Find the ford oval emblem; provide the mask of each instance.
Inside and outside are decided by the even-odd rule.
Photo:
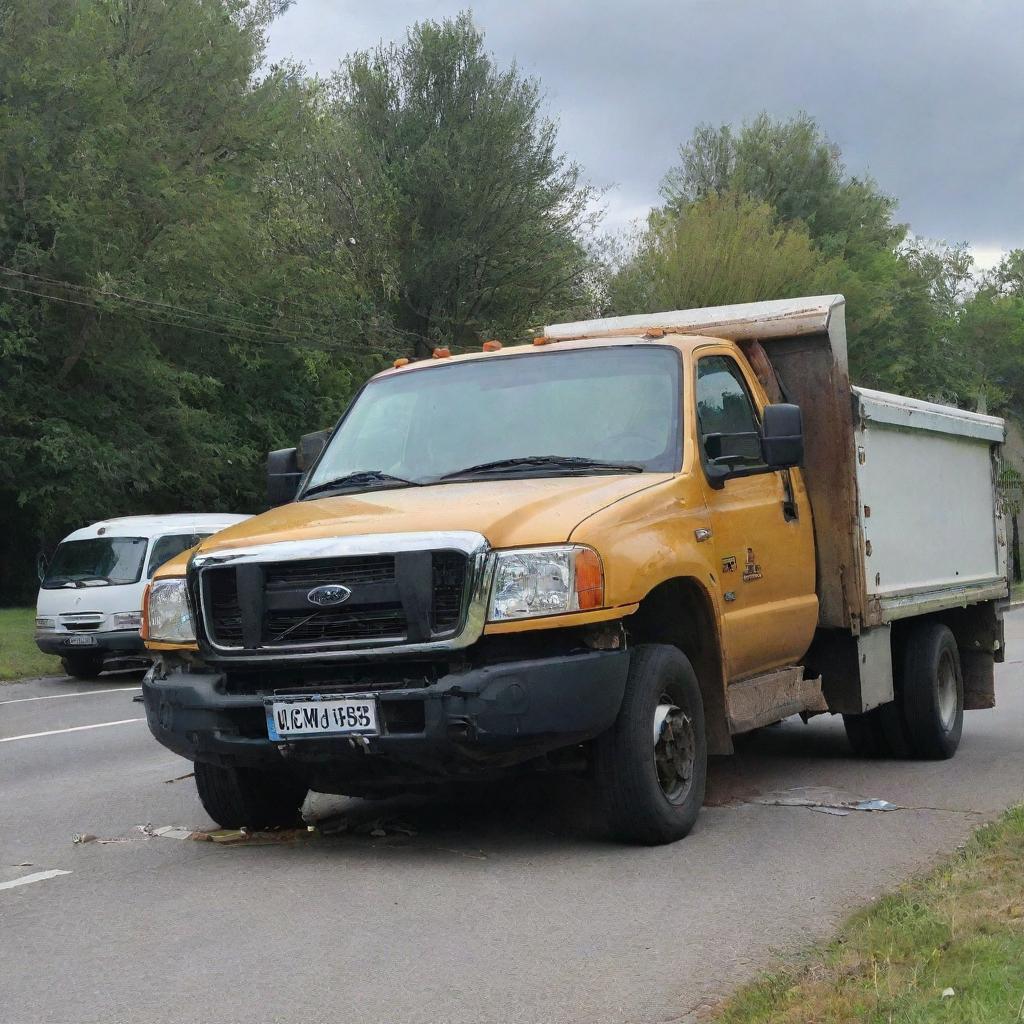
[[[351,590],[342,584],[331,584],[318,587],[308,592],[307,599],[311,604],[323,607],[333,606],[343,603],[351,597]]]

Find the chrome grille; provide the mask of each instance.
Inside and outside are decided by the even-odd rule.
[[[194,591],[202,608],[205,639],[215,648],[230,652],[252,652],[339,646],[424,644],[452,637],[465,624],[472,578],[469,553],[461,549],[399,551],[378,555],[217,564],[201,568]],[[307,598],[311,589],[337,583],[352,591],[345,603],[327,607],[314,606]]]

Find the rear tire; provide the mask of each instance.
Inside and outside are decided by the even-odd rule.
[[[301,823],[301,808],[309,787],[284,770],[271,771],[240,767],[226,767],[200,762],[195,762],[195,782],[199,797],[207,813],[222,828],[259,828],[295,826]]]
[[[685,837],[692,829],[704,800],[707,768],[707,750],[703,707],[699,684],[688,659],[677,648],[664,645],[639,645],[631,651],[630,667],[622,704],[614,725],[594,742],[594,770],[613,835],[622,841],[646,845],[670,843]]]
[[[92,679],[98,676],[103,671],[104,659],[103,655],[94,654],[86,655],[66,655],[61,658],[62,666],[66,675],[79,679]]]
[[[964,703],[963,680],[958,648],[952,631],[942,623],[925,621],[914,627],[908,638],[904,652],[901,693],[898,698],[912,758],[936,760],[951,758],[957,750],[962,734]]]

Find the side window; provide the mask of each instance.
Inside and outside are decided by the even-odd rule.
[[[189,533],[181,534],[166,535],[157,539],[154,543],[151,550],[146,574],[147,578],[151,578],[156,569],[175,556],[199,543],[209,533]]]
[[[746,468],[764,465],[760,445],[760,424],[746,385],[738,366],[732,358],[718,355],[700,358],[697,364],[696,396],[698,421],[705,458],[708,462],[738,468]]]

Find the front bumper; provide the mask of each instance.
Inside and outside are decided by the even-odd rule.
[[[37,646],[43,653],[61,656],[119,653],[134,653],[145,654],[145,647],[138,630],[127,630],[92,632],[36,632],[35,639]],[[70,644],[71,638],[86,636],[93,638],[96,643],[89,645]]]
[[[305,772],[323,792],[354,792],[346,783],[358,778],[463,776],[488,767],[505,767],[597,736],[613,724],[622,700],[629,666],[628,651],[594,651],[540,659],[505,662],[446,674],[430,685],[359,691],[377,697],[382,735],[358,740],[346,737],[308,738],[274,741],[268,737],[264,699],[273,693],[228,693],[225,674],[214,670],[163,669],[158,663],[142,682],[148,725],[158,741],[189,760],[255,767],[280,764],[283,757]]]

